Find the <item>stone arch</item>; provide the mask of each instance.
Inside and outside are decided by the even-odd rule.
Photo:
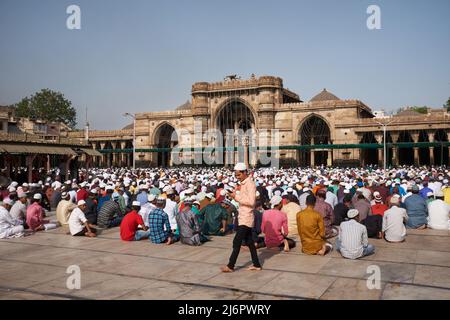
[[[407,148],[399,148],[398,157],[399,155],[399,164],[402,165],[413,165],[414,163],[414,153],[413,148],[409,147],[405,147]],[[405,130],[399,132],[398,143],[413,143],[414,141],[410,132]]]
[[[154,131],[152,140],[155,147],[164,150],[159,150],[156,154],[156,165],[162,167],[171,166],[171,150],[168,150],[174,147],[178,140],[177,132],[174,126],[168,122],[164,121],[157,126]]]
[[[327,145],[332,143],[331,134],[331,128],[328,123],[323,117],[313,113],[306,117],[302,122],[298,131],[298,141],[300,145]],[[319,149],[308,149],[300,150],[299,155],[299,161],[302,166],[327,165],[332,161],[331,156],[331,149]]]
[[[442,144],[434,146],[433,150],[434,154],[434,163],[437,165],[449,165],[449,148],[442,143],[447,142],[448,142],[448,138],[447,133],[444,129],[437,129],[434,135],[434,141]]]
[[[238,97],[231,97],[221,104],[213,118],[213,127],[222,133],[221,140],[216,142],[218,146],[226,147],[225,152],[223,153],[225,165],[231,165],[237,162],[250,162],[255,165],[256,159],[256,153],[248,147],[256,144],[257,117],[252,108],[246,101]]]
[[[378,159],[378,149],[374,148],[361,148],[361,164],[364,165],[376,165],[378,164],[380,159]],[[362,136],[360,142],[362,144],[376,144],[378,143],[373,132],[365,132]]]

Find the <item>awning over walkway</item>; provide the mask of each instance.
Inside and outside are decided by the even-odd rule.
[[[94,149],[84,148],[80,148],[80,150],[84,152],[88,155],[93,156],[100,156],[101,158],[102,154],[101,153]]]
[[[77,155],[71,148],[67,147],[59,146],[37,145],[33,145],[11,144],[0,144],[0,153],[19,154],[45,154],[68,155]]]

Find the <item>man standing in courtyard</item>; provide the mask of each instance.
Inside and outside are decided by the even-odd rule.
[[[246,242],[251,254],[253,265],[247,269],[253,271],[259,271],[262,269],[258,259],[256,248],[252,238],[252,229],[254,225],[254,217],[253,210],[255,206],[256,198],[256,187],[255,183],[251,177],[248,176],[247,167],[244,163],[237,163],[234,168],[236,177],[240,182],[240,189],[234,192],[229,196],[239,203],[238,226],[233,242],[233,250],[228,265],[222,268],[222,272],[233,272],[241,247],[243,240]]]

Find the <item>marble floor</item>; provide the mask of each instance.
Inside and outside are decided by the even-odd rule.
[[[310,256],[301,253],[301,244],[297,241],[297,247],[287,253],[264,249],[257,251],[263,266],[263,272],[245,271],[251,262],[249,252],[241,251],[235,272],[231,274],[222,274],[219,268],[227,263],[231,248],[233,236],[217,237],[200,247],[191,247],[177,243],[172,246],[151,244],[148,240],[137,242],[125,242],[120,240],[118,228],[103,231],[95,239],[69,236],[65,227],[46,232],[42,232],[22,238],[0,240],[0,299],[192,299],[196,300],[213,299],[235,299],[239,300],[274,299],[450,299],[450,233],[446,231],[427,230],[421,231],[409,231],[406,242],[393,245],[382,240],[369,240],[376,248],[376,253],[369,257],[353,261],[342,258],[335,250],[326,257]],[[73,288],[73,278],[69,266],[78,266],[81,274],[80,289]],[[373,281],[374,270],[380,270],[380,279],[378,283]]]

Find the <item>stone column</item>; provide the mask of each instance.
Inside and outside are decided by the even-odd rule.
[[[50,171],[51,167],[50,160],[51,156],[49,155],[45,156],[47,157],[46,167],[47,171]]]
[[[310,149],[310,165],[312,168],[315,164],[315,153],[314,149]],[[312,138],[311,141],[311,145],[314,145],[314,138]]]
[[[448,158],[449,156],[448,160],[448,164],[450,167],[450,144],[448,147]],[[447,141],[450,142],[450,131],[448,132],[447,133],[447,137],[448,137]]]
[[[414,155],[414,164],[415,166],[419,166],[420,165],[419,152],[419,148],[417,147],[413,147]],[[418,143],[419,139],[419,133],[411,133],[411,137],[412,137],[414,143]]]
[[[248,151],[249,144],[249,140],[247,136],[244,136],[243,139],[242,143],[244,150],[244,162],[247,168],[249,168],[249,149]]]
[[[126,142],[125,141],[121,141],[120,144],[122,151],[120,154],[120,165],[123,166],[121,165],[126,165],[125,157],[126,155],[124,151],[122,150],[124,150],[126,146]]]
[[[383,133],[377,133],[374,135],[377,142],[377,143],[382,145],[382,147],[377,149],[378,155],[378,166],[382,167],[383,166],[384,156],[384,150],[383,137]]]
[[[327,164],[328,166],[332,166],[333,164],[332,153],[332,149],[329,149],[328,151],[327,160]]]
[[[107,158],[108,154],[104,153],[103,155],[102,153],[102,156],[100,160],[100,166],[104,167],[105,165],[106,167]],[[105,149],[106,143],[104,142],[100,142],[100,146],[101,150]]]
[[[394,167],[399,165],[399,156],[398,147],[394,146],[392,148],[393,155],[393,159],[392,159]],[[397,143],[399,137],[399,133],[391,133],[392,142],[395,143]]]
[[[429,153],[430,161],[430,165],[434,165],[435,164],[434,153],[434,147],[429,147]],[[429,143],[430,142],[434,142],[434,132],[428,132]]]
[[[32,155],[27,155],[26,158],[26,163],[28,170],[28,183],[31,183],[32,181],[32,176],[33,162],[36,157],[36,154]]]

